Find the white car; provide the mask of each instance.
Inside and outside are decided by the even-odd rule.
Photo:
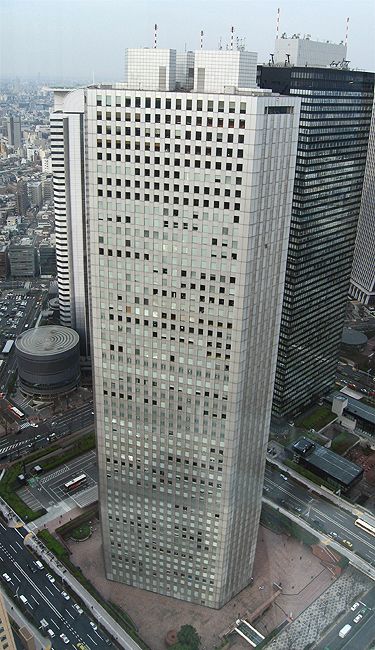
[[[74,602],[73,607],[78,613],[78,614],[82,615],[83,614],[83,610],[76,602],[75,604]]]
[[[68,644],[69,642],[69,638],[63,633],[59,635],[61,636],[60,637],[65,644]]]
[[[283,480],[287,481],[288,480],[286,476],[284,474],[280,474],[280,476]]]
[[[10,577],[7,573],[3,573],[2,575],[6,582],[11,582],[11,578]]]
[[[64,591],[62,591],[61,594],[65,600],[70,600],[70,596]]]
[[[359,613],[353,620],[354,623],[358,623],[363,617],[363,615]]]
[[[98,629],[96,624],[92,621],[90,621],[90,624],[95,631]]]
[[[355,602],[351,607],[351,611],[355,611],[360,605],[360,603],[359,602]]]
[[[47,632],[48,635],[52,638],[56,637],[55,636],[55,632],[51,629],[48,629]]]
[[[55,578],[50,574],[46,574],[47,579],[53,584],[54,582],[55,584]]]

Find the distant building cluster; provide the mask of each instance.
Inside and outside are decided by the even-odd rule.
[[[0,235],[0,279],[25,279],[39,276],[50,277],[56,276],[56,267],[52,175],[52,162],[50,154],[48,112],[50,104],[50,94],[32,86],[9,83],[0,97]]]

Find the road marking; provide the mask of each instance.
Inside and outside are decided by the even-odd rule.
[[[28,575],[17,562],[14,562],[14,564],[34,589],[42,598],[49,606],[54,613],[59,617],[57,618],[63,619],[62,615],[59,612],[54,606],[48,599],[38,586],[34,583]]]
[[[50,621],[51,619],[51,623],[55,625],[58,630],[60,630],[60,628],[58,624],[51,618]]]
[[[20,582],[22,581],[18,578],[19,577],[14,574],[13,575],[13,578],[17,580],[19,582]]]
[[[37,601],[35,597],[32,595],[31,594],[31,598],[33,598],[33,599],[37,604],[38,606],[40,604],[39,601]]]
[[[346,521],[347,517],[339,513],[336,512],[330,516],[333,518],[333,517],[337,517],[344,520],[345,521]]]
[[[66,609],[66,614],[70,616],[73,620],[75,620],[73,615],[67,610]]]
[[[88,639],[89,637],[91,641],[96,645],[98,645],[94,639],[88,634],[87,633]]]

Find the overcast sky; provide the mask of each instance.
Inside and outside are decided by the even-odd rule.
[[[315,39],[339,42],[345,38],[346,17],[350,16],[348,57],[352,67],[375,71],[375,0],[0,0],[0,77],[35,77],[39,74],[42,78],[91,80],[94,73],[96,81],[115,81],[123,79],[124,51],[126,47],[153,47],[154,23],[158,24],[158,46],[179,49],[198,49],[200,44],[200,31],[204,30],[204,49],[217,49],[220,37],[224,46],[229,41],[231,25],[235,27],[235,36],[246,39],[246,48],[258,52],[260,62],[268,61],[270,53],[274,51],[277,7],[281,9],[280,32],[305,34],[310,34]]]

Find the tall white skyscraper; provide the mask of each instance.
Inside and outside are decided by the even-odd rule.
[[[186,59],[187,72],[174,51],[127,51],[128,84],[94,86],[65,95],[62,112],[84,93],[85,195],[89,259],[91,335],[97,429],[102,533],[107,576],[111,579],[218,609],[250,582],[258,530],[266,449],[268,437],[289,230],[299,115],[299,99],[278,96],[255,87],[256,54],[236,51],[200,52],[195,57],[193,88],[189,93],[172,89],[193,76],[191,54]]]
[[[51,133],[51,149],[56,239],[56,258],[58,278],[60,317],[61,324],[75,329],[80,335],[82,356],[89,356],[89,329],[87,259],[88,248],[86,240],[87,234],[85,199],[85,162],[84,127],[85,121],[84,110],[85,92],[82,88],[73,92],[66,89],[56,89],[54,93],[54,110],[50,117]]]
[[[365,305],[375,306],[375,102],[374,102],[371,122],[364,180],[362,194],[361,205],[353,263],[350,288],[350,295]]]

